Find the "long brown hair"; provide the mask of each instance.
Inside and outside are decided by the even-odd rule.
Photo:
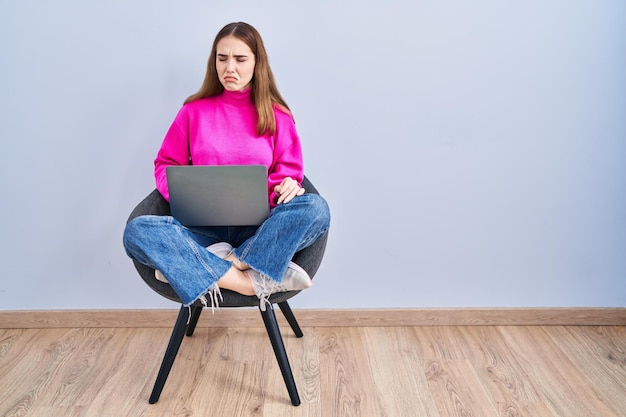
[[[219,79],[216,68],[217,43],[224,37],[233,36],[242,41],[250,48],[255,57],[255,70],[251,81],[252,95],[252,100],[255,105],[258,117],[257,126],[257,132],[260,137],[268,132],[274,135],[276,124],[273,107],[277,106],[283,111],[291,115],[289,108],[279,92],[269,64],[269,60],[261,37],[257,30],[249,24],[242,22],[235,22],[227,25],[219,31],[213,43],[211,53],[208,59],[207,70],[203,83],[199,91],[186,99],[185,104],[203,98],[223,94],[224,88]]]

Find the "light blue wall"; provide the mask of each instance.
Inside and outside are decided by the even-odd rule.
[[[176,306],[152,293],[139,278],[120,245],[123,226],[132,207],[153,189],[152,160],[170,123],[184,98],[199,88],[213,36],[225,24],[240,19],[255,25],[264,37],[279,86],[295,114],[306,156],[307,174],[329,200],[334,218],[327,254],[313,287],[294,299],[295,308],[626,306],[626,3],[621,0],[441,1],[322,1],[302,3],[281,0],[212,2],[204,1],[0,1],[0,258],[0,309],[155,308]]]

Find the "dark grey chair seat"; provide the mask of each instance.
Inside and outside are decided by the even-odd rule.
[[[183,307],[180,299],[169,284],[160,281],[155,278],[154,269],[133,260],[139,274],[149,287],[162,296],[170,300],[181,303],[181,307],[156,381],[149,402],[152,404],[158,401],[184,336],[192,336],[203,308],[203,304],[196,303],[189,308]],[[278,305],[297,337],[303,337],[302,332],[288,303],[289,299],[299,293],[299,291],[291,291],[271,295],[269,302],[273,305],[267,307],[265,311],[260,311],[293,405],[299,405],[300,401],[295,383],[286,353],[274,311],[273,304]],[[295,254],[293,261],[306,270],[312,279],[321,263],[325,250],[327,239],[326,234],[312,245]],[[162,197],[159,191],[155,189],[133,209],[127,221],[139,216],[144,215],[170,215],[169,203]],[[255,296],[245,296],[235,292],[223,289],[221,292],[224,300],[220,302],[220,308],[253,307],[259,307],[259,299]],[[302,185],[308,193],[318,193],[312,183],[305,177]]]

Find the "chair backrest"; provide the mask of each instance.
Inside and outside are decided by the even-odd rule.
[[[327,233],[312,245],[295,254],[293,261],[306,270],[310,277],[313,278],[320,266],[325,250],[327,242]],[[141,215],[155,215],[166,216],[171,214],[169,204],[156,188],[135,207],[128,218],[127,222]],[[148,286],[160,295],[173,301],[180,302],[180,299],[170,285],[160,281],[155,278],[153,269],[136,261],[133,261],[138,273]],[[219,304],[224,307],[258,306],[258,298],[254,296],[246,296],[227,290],[222,290],[224,301]],[[292,291],[284,293],[275,294],[270,298],[270,302],[282,302],[296,295],[300,291]],[[301,184],[307,193],[320,194],[306,176]]]

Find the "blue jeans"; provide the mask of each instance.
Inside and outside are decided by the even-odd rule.
[[[280,283],[294,254],[312,244],[328,230],[330,223],[330,213],[326,201],[318,194],[306,194],[294,198],[288,203],[279,205],[271,210],[269,218],[260,226],[186,227],[171,216],[157,216],[147,215],[136,217],[128,223],[124,231],[123,240],[124,246],[129,257],[161,272],[181,299],[185,306],[189,306],[201,297],[217,288],[217,282],[233,264],[209,252],[205,247],[218,242],[229,242],[233,247],[235,256],[255,270]]]

